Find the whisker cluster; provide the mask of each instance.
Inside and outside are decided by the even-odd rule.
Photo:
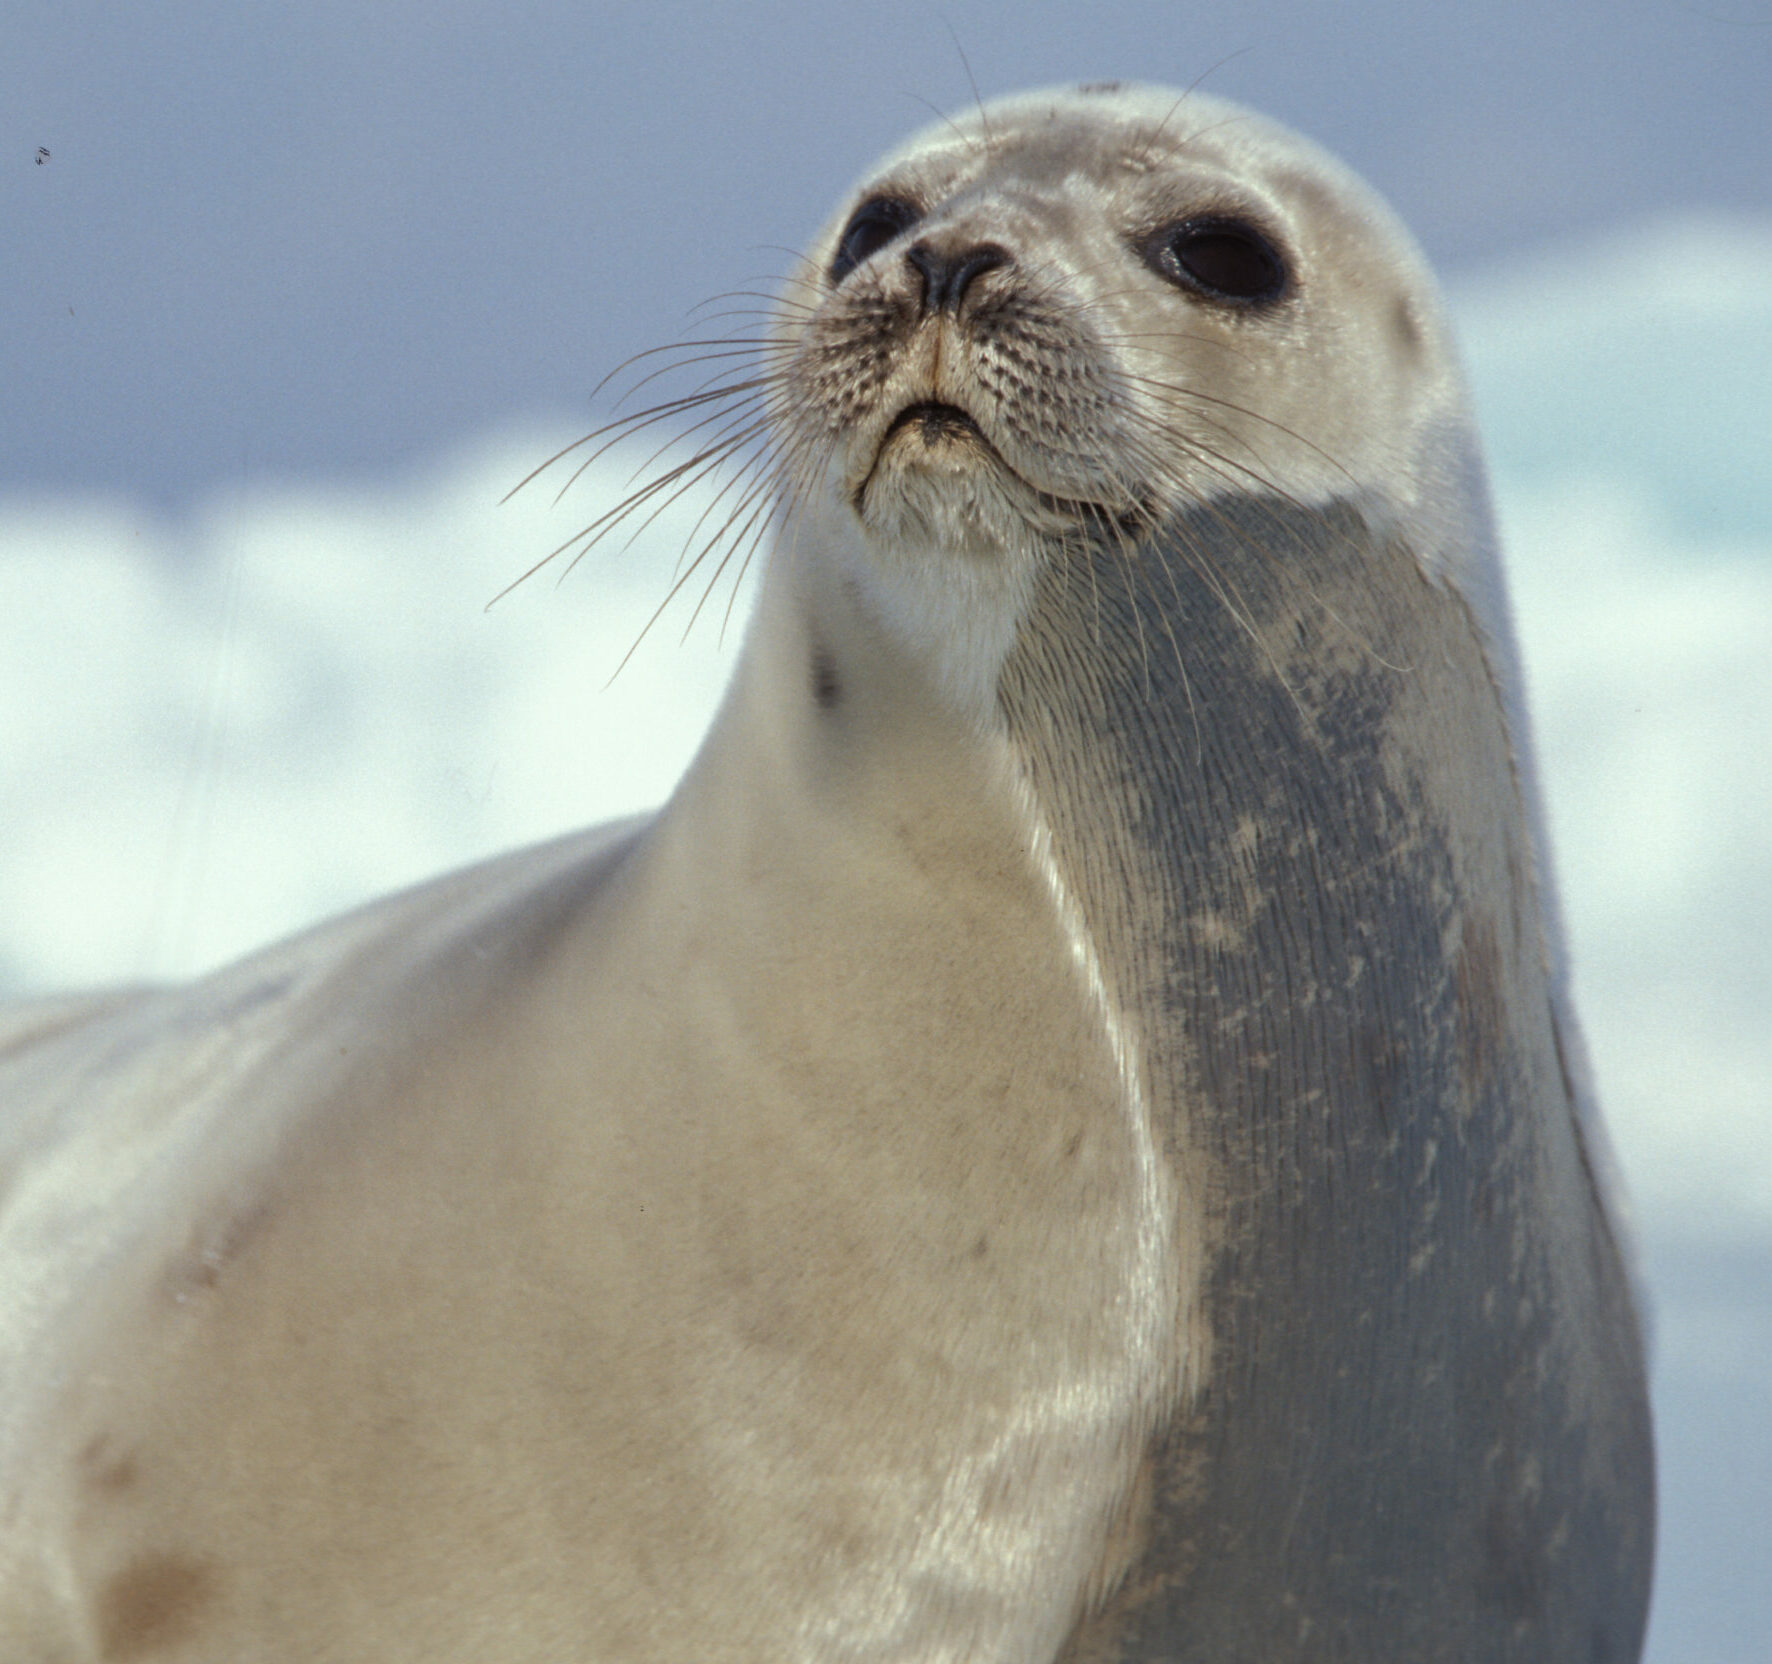
[[[501,588],[488,607],[563,556],[562,582],[589,552],[619,535],[626,549],[672,507],[691,494],[708,493],[680,554],[669,589],[617,667],[618,673],[673,601],[704,571],[708,577],[684,630],[692,628],[720,580],[738,562],[732,585],[734,600],[763,538],[824,461],[787,437],[785,372],[787,350],[770,326],[811,307],[791,295],[739,290],[710,298],[697,312],[728,301],[748,303],[698,318],[695,327],[732,319],[759,320],[756,333],[698,334],[635,354],[606,375],[592,392],[595,399],[626,373],[634,376],[616,400],[617,414],[544,460],[505,495],[505,501],[563,464],[570,467],[555,494],[556,503],[599,459],[641,438],[658,440],[630,475],[627,493]],[[621,407],[661,384],[684,387],[628,410]]]

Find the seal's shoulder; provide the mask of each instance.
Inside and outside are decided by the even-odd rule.
[[[155,995],[153,986],[134,985],[76,993],[45,995],[0,1006],[0,1061],[24,1055],[29,1049],[77,1031]]]
[[[115,1146],[151,1134],[155,1144],[214,1097],[226,1100],[247,1077],[271,1073],[331,1033],[373,1022],[375,1011],[409,985],[475,964],[486,941],[544,926],[564,890],[577,900],[598,888],[647,823],[642,818],[613,822],[455,871],[329,919],[186,984],[52,995],[0,1007],[0,1162],[15,1170],[68,1144]]]

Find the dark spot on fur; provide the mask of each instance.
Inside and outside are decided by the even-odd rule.
[[[833,709],[842,702],[843,691],[834,657],[826,648],[814,648],[811,659],[811,682],[814,699],[819,707],[826,710]]]
[[[1499,1062],[1505,1043],[1507,1015],[1496,934],[1492,921],[1486,918],[1471,919],[1464,929],[1454,968],[1454,989],[1458,1022],[1460,1074],[1468,1090],[1483,1087]]]
[[[982,1260],[988,1255],[988,1238],[985,1234],[981,1234],[974,1243],[971,1250],[971,1258]]]
[[[1502,1468],[1486,1509],[1482,1531],[1483,1562],[1478,1585],[1482,1595],[1518,1623],[1532,1624],[1539,1618],[1544,1602],[1544,1557],[1537,1528],[1536,1492],[1518,1463],[1518,1454],[1510,1448],[1504,1455]]]
[[[108,1581],[100,1595],[97,1612],[100,1655],[106,1661],[124,1661],[149,1657],[186,1643],[196,1631],[204,1608],[214,1599],[218,1577],[207,1561],[168,1553],[148,1553],[137,1558]]]
[[[1532,938],[1529,933],[1535,928],[1528,916],[1535,900],[1535,884],[1530,871],[1527,857],[1518,837],[1510,835],[1505,846],[1510,902],[1511,950],[1517,954]]]
[[[1393,1109],[1400,1074],[1406,1065],[1406,1049],[1388,1028],[1374,1023],[1356,1024],[1350,1034],[1350,1055],[1352,1070],[1349,1081],[1356,1099],[1370,1109],[1381,1136],[1389,1139],[1394,1129]]]
[[[182,1250],[167,1270],[166,1289],[173,1300],[182,1303],[198,1293],[215,1289],[223,1273],[265,1226],[270,1210],[261,1200],[239,1210],[222,1213],[191,1231]]]
[[[132,1489],[140,1482],[139,1462],[132,1453],[117,1451],[108,1435],[98,1435],[88,1441],[79,1453],[78,1462],[85,1485],[95,1493],[114,1496]]]
[[[1478,1179],[1473,1190],[1470,1206],[1471,1218],[1486,1231],[1495,1221],[1497,1209],[1497,1186],[1493,1177],[1486,1174]]]
[[[1413,360],[1419,357],[1423,348],[1422,333],[1411,302],[1406,296],[1400,296],[1393,304],[1391,319],[1393,337],[1406,358]]]

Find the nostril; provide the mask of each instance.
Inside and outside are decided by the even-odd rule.
[[[967,244],[950,251],[939,248],[927,240],[919,240],[906,251],[906,259],[922,277],[924,312],[957,311],[970,284],[982,273],[1009,264],[1012,258],[1006,249],[994,243]]]

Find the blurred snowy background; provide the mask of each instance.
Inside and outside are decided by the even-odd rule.
[[[1589,1041],[1634,1204],[1655,1318],[1664,1528],[1650,1655],[1655,1664],[1765,1664],[1772,1627],[1772,390],[1772,8],[1632,4],[1060,6],[945,5],[376,6],[118,8],[8,0],[0,30],[0,994],[190,973],[353,901],[489,852],[661,799],[702,731],[742,631],[748,584],[721,639],[726,586],[684,641],[680,602],[605,686],[664,592],[693,512],[665,516],[643,542],[483,603],[621,490],[631,463],[599,465],[556,508],[545,485],[498,506],[511,484],[595,417],[589,389],[620,358],[678,335],[697,301],[767,281],[877,151],[969,91],[955,36],[986,94],[1054,80],[1129,75],[1244,97],[1342,152],[1397,203],[1449,280],[1494,469]]]

